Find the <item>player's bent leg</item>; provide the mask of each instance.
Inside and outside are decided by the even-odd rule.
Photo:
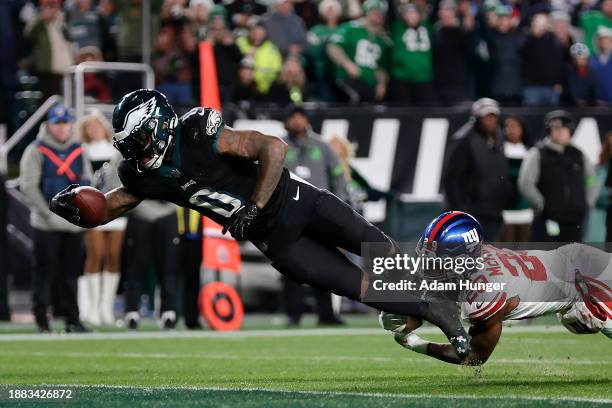
[[[380,310],[395,314],[417,316],[441,328],[461,358],[467,355],[468,345],[468,336],[462,325],[457,305],[453,302],[440,302],[430,303],[415,296],[411,298],[407,293],[405,301],[383,302],[368,302],[368,294],[369,288],[367,276],[363,271],[352,263],[336,248],[326,246],[304,235],[295,242],[284,247],[272,258],[272,264],[279,272],[295,281],[303,283],[353,299]]]
[[[361,256],[361,243],[388,243],[389,247],[379,256],[393,256],[399,249],[396,243],[382,231],[368,221],[355,211],[347,204],[334,195],[327,191],[322,191],[314,206],[304,233],[311,238],[328,246],[339,247]]]

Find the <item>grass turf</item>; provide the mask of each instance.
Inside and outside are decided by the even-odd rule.
[[[504,334],[491,360],[481,369],[448,365],[402,349],[391,338],[376,331],[356,330],[346,332],[330,331],[328,335],[314,335],[308,331],[293,330],[279,336],[261,331],[261,335],[248,335],[205,337],[134,338],[70,340],[69,336],[57,341],[18,340],[0,342],[0,385],[0,406],[7,402],[6,392],[15,385],[78,384],[72,406],[160,406],[195,405],[244,407],[257,406],[328,406],[333,407],[376,406],[457,407],[470,406],[521,407],[561,405],[572,406],[612,405],[612,357],[610,340],[601,335],[578,336],[562,332],[546,332],[520,333],[509,330]],[[423,337],[442,340],[437,334]],[[64,402],[55,402],[50,405],[64,406]]]

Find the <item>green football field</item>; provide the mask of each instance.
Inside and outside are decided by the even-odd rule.
[[[365,326],[342,329],[249,329],[236,333],[191,332],[181,331],[170,333],[147,331],[139,333],[107,332],[85,335],[58,335],[43,336],[12,333],[9,329],[0,331],[0,406],[42,406],[39,402],[16,401],[8,398],[9,390],[27,386],[60,385],[74,387],[72,401],[46,402],[45,406],[89,407],[100,406],[132,407],[189,406],[236,407],[315,406],[342,407],[457,407],[612,406],[612,342],[601,334],[580,336],[570,334],[558,326],[523,326],[506,329],[492,359],[481,369],[444,364],[400,348],[391,337],[375,327],[375,318],[371,318]],[[432,328],[425,328],[423,337],[443,340]]]

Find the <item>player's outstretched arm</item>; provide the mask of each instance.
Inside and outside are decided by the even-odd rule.
[[[139,204],[141,199],[130,193],[126,188],[122,186],[111,191],[105,194],[107,204],[105,218],[102,224],[109,222],[125,213]],[[72,203],[76,193],[75,190],[80,186],[76,184],[72,184],[55,195],[50,202],[50,210],[75,225],[81,226],[79,209]]]
[[[253,160],[259,160],[259,178],[254,191],[251,197],[251,201],[256,205],[258,209],[262,209],[267,203],[272,195],[282,175],[285,157],[288,147],[286,143],[277,137],[269,136],[253,130],[235,130],[225,126],[217,140],[216,147],[218,153]]]
[[[139,204],[142,200],[129,192],[124,186],[122,186],[110,191],[105,194],[107,205],[106,215],[103,224],[105,224],[119,217]]]
[[[512,298],[507,302],[505,306],[487,320],[472,324],[469,330],[470,338],[470,351],[468,356],[464,359],[460,358],[455,352],[454,348],[451,344],[429,342],[420,338],[419,336],[412,332],[408,333],[396,333],[395,340],[402,346],[416,352],[427,355],[445,362],[453,364],[480,365],[484,364],[492,354],[498,342],[501,335],[503,317],[518,305],[519,298]]]

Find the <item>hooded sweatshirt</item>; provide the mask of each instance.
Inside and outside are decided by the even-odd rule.
[[[72,224],[50,211],[48,201],[44,196],[41,190],[41,185],[42,171],[44,159],[43,155],[38,149],[36,142],[32,142],[25,150],[20,163],[20,184],[22,193],[25,195],[30,205],[30,221],[33,228],[45,231],[70,232],[78,232],[83,230]],[[75,142],[72,138],[63,143],[59,143],[49,134],[45,122],[40,127],[37,139],[43,142],[54,149],[61,150],[66,150]],[[83,172],[82,179],[90,180],[92,176],[92,172],[90,162],[83,151]]]

